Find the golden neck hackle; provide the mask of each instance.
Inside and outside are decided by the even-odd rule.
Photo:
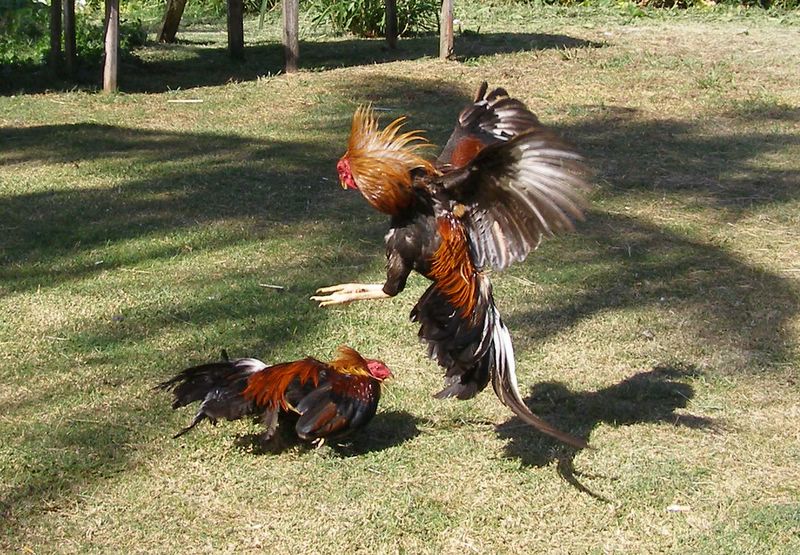
[[[344,374],[360,376],[369,376],[368,368],[366,360],[356,351],[348,346],[343,345],[338,348],[339,356],[334,360],[330,362],[330,366],[340,373]]]
[[[379,211],[389,214],[395,214],[410,204],[413,200],[412,179],[411,173],[414,169],[421,168],[428,172],[435,172],[433,165],[419,155],[417,151],[431,145],[418,131],[400,132],[406,118],[398,118],[381,130],[371,107],[362,105],[356,111],[353,118],[348,147],[345,157],[349,160],[351,170],[357,186],[368,202]]]

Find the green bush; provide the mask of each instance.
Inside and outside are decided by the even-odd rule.
[[[309,0],[308,5],[314,23],[320,25],[329,24],[336,33],[351,33],[355,35],[368,37],[385,35],[385,5],[383,0]],[[440,5],[439,0],[398,0],[397,5],[398,31],[400,35],[433,31],[438,28],[438,16]]]
[[[185,11],[185,15],[188,19],[199,20],[207,20],[209,19],[218,20],[226,17],[227,11],[227,0],[206,0],[194,1],[190,0],[186,5]],[[259,14],[264,0],[243,0],[244,13],[252,15]],[[269,10],[280,4],[280,0],[265,0],[265,10]]]
[[[0,50],[0,65],[36,65],[45,63],[49,50],[49,6],[28,0],[0,0]],[[101,62],[104,50],[102,13],[91,9],[81,13],[76,19],[76,48],[79,63],[87,65],[97,65]],[[140,20],[120,19],[120,56],[127,56],[133,48],[145,44],[147,36]],[[2,10],[5,5],[12,5],[11,9]]]
[[[49,46],[48,30],[49,14],[48,6],[28,0],[21,0],[13,1],[5,0],[0,5],[0,64],[10,65],[33,62],[37,63],[43,61],[47,54]]]
[[[100,64],[104,51],[104,32],[102,20],[94,20],[85,17],[76,19],[76,47],[80,59],[91,65]],[[147,36],[139,20],[129,20],[121,19],[119,32],[120,36],[120,56],[128,56],[132,49],[145,44]]]

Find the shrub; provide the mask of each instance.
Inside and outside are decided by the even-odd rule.
[[[227,0],[210,0],[192,1],[190,0],[186,5],[184,17],[194,20],[218,20],[226,17],[227,11]],[[280,3],[280,0],[243,0],[243,6],[245,14],[259,14],[263,4],[265,11],[273,8]]]
[[[315,25],[329,24],[336,33],[348,33],[368,37],[384,35],[386,27],[385,20],[385,3],[381,0],[310,0],[308,5]],[[400,35],[433,31],[438,28],[438,15],[440,4],[439,0],[398,0],[397,5],[398,31]]]
[[[0,3],[0,64],[7,65],[26,63],[40,63],[45,59],[49,46],[48,30],[49,14],[48,6],[28,0],[19,0],[15,1],[5,0]]]
[[[76,47],[80,60],[91,65],[96,65],[101,62],[104,51],[104,29],[102,20],[79,16],[76,20]],[[129,55],[133,48],[144,45],[146,41],[147,35],[139,20],[132,20],[120,19],[120,56],[125,57]]]
[[[0,65],[36,65],[44,63],[49,51],[49,6],[30,0],[0,0]],[[98,65],[102,59],[104,50],[102,13],[91,9],[80,14],[76,19],[76,46],[79,64]],[[120,19],[120,56],[127,56],[133,48],[146,44],[146,32],[139,20]]]

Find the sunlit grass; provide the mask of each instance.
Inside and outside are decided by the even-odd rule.
[[[244,65],[228,66],[221,29],[186,29],[187,44],[142,50],[142,65],[123,67],[121,94],[38,91],[0,97],[0,522],[0,547],[10,552],[204,552],[265,551],[457,553],[624,552],[798,552],[800,535],[798,341],[800,98],[796,84],[798,29],[777,18],[732,12],[644,17],[581,8],[530,10],[464,3],[458,62],[437,61],[435,36],[405,40],[398,55],[381,50],[382,43],[308,33],[299,75],[281,76],[276,23],[261,34],[248,22],[252,45]],[[336,183],[335,161],[344,148],[352,109],[365,101],[389,110],[385,118],[406,114],[438,144],[445,142],[458,112],[481,79],[506,87],[580,148],[598,171],[591,210],[576,234],[546,242],[528,260],[494,279],[497,301],[514,339],[522,391],[533,410],[564,429],[588,438],[596,450],[576,453],[524,427],[487,391],[469,402],[435,401],[441,372],[426,356],[407,313],[427,284],[414,276],[403,294],[389,301],[321,311],[307,298],[316,288],[333,282],[382,280],[385,219]],[[386,361],[395,373],[374,422],[348,446],[257,455],[242,439],[256,427],[248,422],[203,427],[176,441],[169,437],[190,419],[189,411],[171,412],[168,397],[149,388],[183,367],[229,354],[278,361],[309,355],[327,358],[341,342]]]

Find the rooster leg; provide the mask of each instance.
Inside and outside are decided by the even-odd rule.
[[[317,295],[311,297],[310,299],[319,303],[320,307],[350,303],[354,301],[366,300],[385,299],[391,297],[383,291],[384,284],[362,284],[348,283],[321,288],[316,291]]]
[[[196,415],[190,424],[190,425],[184,428],[174,435],[173,436],[173,440],[185,434],[191,430],[199,423],[207,417],[207,416],[201,409]],[[215,420],[209,419],[213,422]]]

